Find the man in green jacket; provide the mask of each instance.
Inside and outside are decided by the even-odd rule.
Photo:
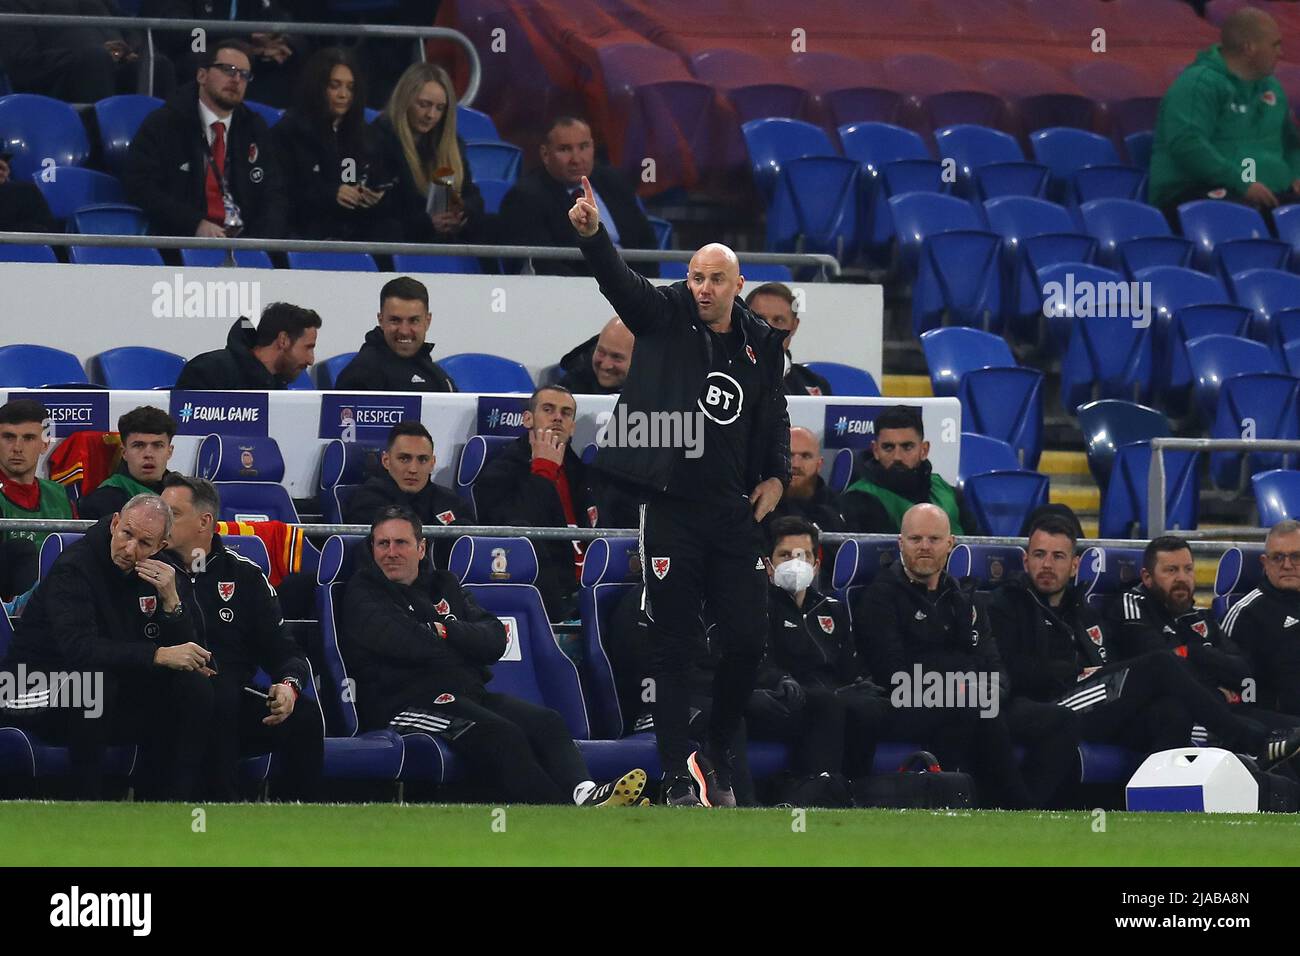
[[[1176,206],[1195,199],[1215,198],[1248,204],[1266,213],[1280,204],[1300,201],[1300,140],[1283,89],[1272,73],[1281,53],[1281,32],[1272,17],[1258,8],[1244,7],[1228,17],[1221,26],[1221,43],[1202,51],[1174,82],[1161,103],[1150,168],[1149,202],[1162,209],[1176,227]]]
[[[168,471],[167,466],[173,451],[172,441],[177,430],[177,423],[167,412],[152,406],[141,406],[122,415],[117,422],[123,451],[121,464],[115,473],[77,501],[78,517],[97,520],[117,513],[128,500],[138,494],[149,493],[160,494]]]
[[[35,476],[41,455],[49,448],[48,425],[49,413],[42,403],[28,399],[17,399],[0,406],[0,517],[16,519],[73,519],[73,510],[65,490],[61,485]],[[24,531],[0,532],[0,537],[12,541],[23,539],[32,542],[37,554],[48,532]]]

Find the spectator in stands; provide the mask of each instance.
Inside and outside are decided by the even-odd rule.
[[[402,276],[389,281],[381,289],[377,327],[368,332],[358,354],[338,375],[334,387],[341,391],[384,391],[451,392],[456,390],[454,382],[431,358],[433,343],[425,341],[431,322],[428,292],[424,284],[413,278]]]
[[[483,199],[472,175],[463,140],[457,133],[456,94],[450,78],[443,68],[429,63],[414,63],[404,73],[393,90],[383,114],[373,123],[385,181],[396,180],[389,194],[394,214],[400,218],[406,242],[478,242],[489,237]],[[430,195],[436,185],[437,195]]]
[[[41,456],[49,447],[48,426],[49,412],[40,402],[28,399],[14,399],[0,407],[0,517],[11,519],[73,519],[73,509],[65,489],[59,484],[37,477],[36,470]],[[9,531],[0,535],[11,541],[22,539],[30,541],[38,551],[49,532]]]
[[[43,195],[34,183],[19,182],[12,179],[10,162],[13,154],[0,151],[0,231],[33,232],[58,232],[57,226]],[[0,129],[0,145],[6,142],[4,131]]]
[[[1281,34],[1275,20],[1262,10],[1246,6],[1231,13],[1221,24],[1221,42],[1201,52],[1190,66],[1177,77],[1163,99],[1156,128],[1150,168],[1149,202],[1163,210],[1177,232],[1177,205],[1191,200],[1213,198],[1248,204],[1267,214],[1275,206],[1300,201],[1300,141],[1284,90],[1272,73],[1281,55]]]
[[[832,390],[826,379],[804,366],[792,362],[790,346],[801,322],[794,311],[794,296],[787,286],[779,282],[768,282],[757,287],[749,293],[745,300],[748,307],[773,328],[786,334],[784,341],[786,368],[784,382],[786,395],[832,395]]]
[[[229,38],[248,43],[257,79],[256,100],[278,107],[288,106],[299,70],[313,47],[308,37],[282,34],[253,33],[235,34],[209,33],[206,38],[209,46]],[[282,22],[294,20],[295,3],[282,3],[275,0],[143,0],[140,16],[170,19]],[[193,51],[190,31],[160,31],[154,31],[154,43],[187,71],[201,65],[203,50]],[[311,9],[313,20],[316,9],[314,4]]]
[[[144,36],[140,31],[125,32],[115,27],[89,26],[6,26],[0,33],[0,60],[15,92],[41,94],[72,103],[92,103],[114,94],[151,92],[165,97],[171,93],[176,80],[172,62],[167,56],[156,53],[153,68],[153,90],[149,89],[149,71],[143,68]],[[116,0],[0,0],[0,13],[72,16],[125,16]],[[182,34],[188,44],[189,33]]]
[[[129,498],[142,493],[161,493],[164,481],[170,473],[167,468],[173,451],[172,441],[177,431],[177,424],[168,413],[153,406],[141,406],[121,416],[118,421],[118,431],[122,445],[122,461],[115,473],[77,501],[77,511],[80,518],[96,520],[117,513]]]
[[[193,594],[188,579],[168,559],[164,550],[172,529],[171,511],[158,495],[137,495],[111,518],[101,520],[61,554],[38,586],[17,627],[7,664],[12,669],[22,665],[30,672],[72,672],[77,680],[103,675],[97,703],[83,697],[84,709],[51,697],[50,690],[20,698],[4,719],[28,726],[52,742],[69,745],[75,790],[81,799],[99,799],[102,793],[104,750],[110,742],[143,744],[141,794],[150,799],[191,801],[195,796],[213,708],[212,653],[197,642]]]
[[[321,326],[320,316],[312,310],[281,302],[268,305],[256,326],[247,318],[238,319],[229,330],[226,348],[203,353],[189,360],[183,368],[175,385],[175,389],[283,390],[314,363],[317,331]]]
[[[1124,660],[1117,627],[1088,605],[1071,583],[1079,568],[1076,532],[1070,521],[1058,515],[1043,515],[1031,529],[1024,563],[1026,574],[1001,586],[989,601],[989,616],[1017,698],[1056,703],[1075,714],[1077,731],[1084,740],[1125,745],[1145,753],[1188,746],[1194,724],[1199,723],[1232,743],[1258,753],[1267,767],[1300,749],[1300,735],[1269,735],[1261,723],[1238,716],[1221,695],[1199,683],[1175,655],[1158,649]],[[1120,602],[1131,607],[1135,594],[1128,591]]]
[[[432,437],[426,428],[417,421],[405,421],[393,426],[388,435],[386,448],[381,457],[383,472],[368,478],[351,496],[344,511],[344,523],[370,525],[385,507],[400,505],[413,511],[425,525],[475,525],[476,517],[472,503],[437,485],[431,480],[437,461]],[[434,548],[436,565],[445,569],[454,538],[444,537],[435,540]]]
[[[560,366],[563,374],[556,383],[576,394],[617,394],[621,389],[630,367],[635,337],[618,316],[614,316],[605,324],[600,333],[573,349],[561,359]]]
[[[590,486],[587,469],[571,446],[576,420],[576,402],[571,392],[557,386],[544,386],[533,392],[522,420],[528,433],[506,447],[485,465],[474,487],[480,518],[485,524],[532,527],[597,527],[599,515]],[[552,620],[566,620],[576,617],[575,595],[585,547],[585,542],[539,541],[535,543],[539,561],[538,586]]]
[[[1266,580],[1231,607],[1224,619],[1223,630],[1229,639],[1235,639],[1244,648],[1258,682],[1256,700],[1260,706],[1291,714],[1300,714],[1300,635],[1296,632],[1300,619],[1300,522],[1288,518],[1271,527],[1261,559]]]
[[[916,408],[900,405],[882,411],[875,420],[875,437],[870,460],[864,454],[862,475],[840,497],[840,510],[850,531],[860,533],[890,533],[899,530],[902,516],[913,504],[927,502],[936,504],[948,515],[953,534],[973,535],[981,534],[976,518],[968,509],[960,492],[935,473],[928,458],[930,443],[925,440],[922,416]]]
[[[972,769],[984,803],[1011,809],[1047,805],[1073,760],[1068,754],[1074,745],[1065,714],[1057,733],[1046,736],[1026,759],[1024,777],[1016,762],[1010,721],[1003,707],[1008,691],[996,645],[983,606],[943,570],[954,543],[947,513],[936,505],[925,503],[911,506],[904,514],[899,541],[901,560],[880,571],[858,601],[853,614],[858,651],[876,682],[891,689],[890,735],[919,742],[943,762]],[[915,684],[935,681],[953,690],[923,703]],[[973,675],[974,684],[960,676]]]
[[[582,177],[588,177],[600,211],[600,217],[616,246],[634,249],[656,249],[657,241],[651,224],[638,204],[634,190],[620,173],[607,165],[595,165],[592,131],[586,120],[564,115],[553,120],[540,147],[541,167],[522,175],[503,199],[500,214],[501,234],[511,242],[525,245],[575,247],[577,238],[567,216],[576,198],[582,195]],[[538,274],[585,276],[592,275],[584,260],[537,260],[533,264]],[[632,263],[633,268],[647,277],[659,276],[657,262]]]
[[[141,207],[154,234],[183,236],[281,238],[287,233],[288,202],[278,160],[265,121],[243,103],[252,74],[251,51],[241,40],[226,40],[216,44],[197,72],[196,83],[183,85],[165,105],[147,116],[131,142],[124,182],[129,201]]]
[[[391,203],[386,201],[387,185],[379,176],[372,131],[364,117],[364,80],[350,52],[333,46],[319,51],[310,58],[300,79],[296,101],[271,131],[289,193],[290,230],[294,237],[321,240],[393,242],[402,239],[401,225],[390,213]]]
[[[639,804],[647,775],[635,769],[603,787],[594,783],[560,713],[508,695],[486,691],[492,668],[508,647],[505,626],[491,613],[482,609],[450,573],[432,569],[425,560],[426,550],[420,521],[410,510],[393,506],[380,513],[357,557],[357,570],[348,582],[343,603],[343,647],[356,680],[358,709],[364,730],[388,726],[403,733],[427,732],[436,735],[469,764],[474,776],[492,788],[492,798],[511,802],[619,806]]]
[[[300,699],[312,679],[309,663],[287,630],[276,593],[258,565],[226,548],[215,528],[221,505],[216,488],[208,480],[170,473],[161,496],[172,509],[173,527],[168,546],[191,584],[200,614],[196,615],[198,635],[214,655],[218,665],[212,684],[215,703],[209,770],[210,798],[229,802],[238,798],[237,765],[239,758],[271,752],[277,765],[276,795],[284,799],[310,800],[318,791],[324,755],[324,719],[315,698]],[[264,698],[245,692],[259,668],[275,678]]]

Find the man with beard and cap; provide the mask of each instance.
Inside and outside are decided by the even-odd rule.
[[[902,515],[915,504],[932,502],[947,514],[954,535],[977,535],[981,533],[977,520],[967,507],[960,492],[933,471],[928,456],[930,445],[924,438],[923,422],[918,409],[899,405],[881,412],[875,420],[875,438],[872,448],[873,459],[865,459],[862,474],[840,497],[840,510],[850,531],[861,533],[896,533],[900,531]]]
[[[784,386],[786,395],[804,395],[827,396],[832,394],[831,386],[826,379],[801,364],[792,363],[791,344],[801,322],[794,309],[795,297],[787,286],[779,282],[768,282],[759,286],[749,293],[744,301],[754,314],[766,321],[771,328],[784,334],[785,369]]]
[[[1235,604],[1224,617],[1223,630],[1228,638],[1238,642],[1252,664],[1252,671],[1258,682],[1256,698],[1261,706],[1292,714],[1300,713],[1300,562],[1300,522],[1287,518],[1272,527],[1265,542],[1265,552],[1261,557],[1266,581]]]
[[[556,383],[576,394],[617,394],[621,389],[631,363],[635,337],[618,316],[614,316],[605,325],[599,334],[573,349],[561,359],[560,366],[564,373]]]

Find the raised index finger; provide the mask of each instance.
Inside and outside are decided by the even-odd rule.
[[[581,180],[584,193],[584,199],[594,205],[595,205],[595,199],[593,190],[587,177],[583,176]]]

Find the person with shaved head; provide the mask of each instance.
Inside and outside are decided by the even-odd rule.
[[[790,479],[790,427],[783,387],[784,359],[782,336],[756,317],[738,297],[745,283],[735,252],[718,242],[705,245],[693,255],[686,280],[657,288],[627,266],[611,241],[589,181],[582,178],[582,191],[568,214],[582,252],[603,293],[636,339],[636,358],[630,368],[610,425],[596,459],[596,466],[610,481],[625,483],[641,496],[639,545],[646,588],[643,609],[650,627],[655,727],[664,776],[661,796],[671,805],[735,806],[730,779],[733,747],[754,684],[768,629],[766,551],[760,524],[779,502]],[[690,667],[698,653],[701,613],[718,622],[711,638],[721,645],[712,691],[713,708],[705,740],[692,744],[688,736]]]
[[[621,390],[631,364],[635,338],[633,334],[618,316],[612,316],[597,335],[590,338],[566,354],[559,363],[562,374],[557,383],[575,394],[616,394]]]
[[[1149,202],[1163,210],[1177,229],[1176,209],[1181,203],[1208,198],[1247,204],[1268,215],[1275,206],[1300,200],[1300,141],[1285,92],[1272,72],[1282,54],[1282,36],[1277,24],[1268,13],[1249,5],[1233,12],[1221,25],[1221,42],[1203,51],[1174,81],[1161,103],[1150,167]]]

